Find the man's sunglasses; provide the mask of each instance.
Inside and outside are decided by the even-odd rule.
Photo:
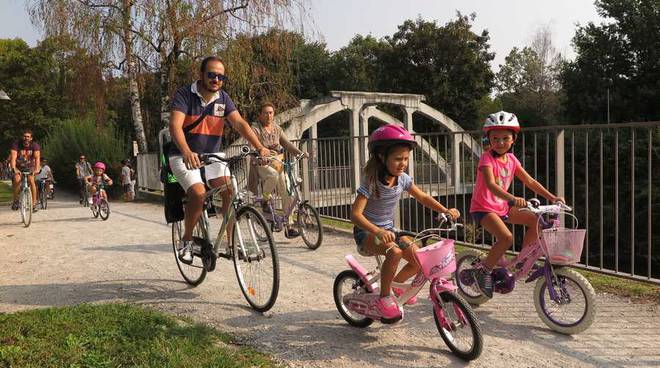
[[[223,74],[221,74],[213,72],[207,72],[206,76],[207,76],[208,79],[213,80],[217,78],[219,81],[223,81],[227,80],[227,77]]]

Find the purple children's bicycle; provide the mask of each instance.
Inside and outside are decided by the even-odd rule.
[[[392,287],[402,290],[396,298],[403,316],[402,306],[418,294],[429,280],[430,281],[429,296],[433,306],[433,314],[437,330],[445,343],[456,356],[467,361],[475,359],[480,355],[483,345],[481,330],[474,313],[469,304],[455,292],[457,288],[450,278],[456,267],[454,240],[440,238],[440,231],[455,231],[460,224],[453,223],[443,214],[440,219],[443,223],[448,221],[453,224],[447,229],[434,228],[425,230],[417,234],[403,231],[396,231],[397,240],[402,236],[412,237],[415,243],[420,243],[420,248],[415,255],[422,269],[409,284],[392,282]],[[379,297],[379,287],[380,271],[383,261],[382,256],[376,256],[377,268],[369,273],[352,255],[347,255],[346,260],[351,269],[343,271],[336,277],[333,290],[335,303],[340,314],[351,325],[357,327],[366,327],[372,324],[374,320],[382,320],[374,304]],[[426,245],[432,240],[436,240],[433,244]]]
[[[564,215],[573,217],[577,225],[577,219],[570,212],[571,208],[561,203],[541,206],[537,199],[530,199],[526,210],[536,214],[542,231],[539,240],[527,246],[512,261],[503,257],[493,271],[493,291],[502,294],[510,293],[514,288],[516,280],[526,277],[525,283],[536,281],[533,298],[536,311],[540,318],[548,327],[557,332],[570,335],[582,332],[589,328],[594,320],[597,308],[594,289],[587,279],[579,273],[567,266],[580,261],[586,230],[582,229],[572,229],[560,227],[560,217]],[[483,295],[473,279],[471,271],[480,265],[486,254],[476,250],[467,250],[457,256],[456,282],[460,293],[470,304],[481,305],[490,299]],[[542,257],[546,257],[543,266],[537,266],[536,261]],[[553,222],[544,220],[544,214],[554,218]]]
[[[95,218],[100,217],[104,221],[108,219],[110,214],[110,207],[108,201],[104,199],[101,193],[105,192],[104,185],[101,185],[96,192],[92,197],[92,202],[90,206],[92,213]]]

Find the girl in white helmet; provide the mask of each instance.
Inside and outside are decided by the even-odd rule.
[[[520,130],[520,126],[517,117],[511,113],[502,111],[489,115],[484,124],[483,130],[491,147],[483,153],[478,164],[477,176],[470,207],[470,213],[477,224],[482,226],[496,238],[496,242],[490,251],[481,268],[473,270],[473,276],[482,293],[488,297],[492,298],[493,283],[491,273],[497,262],[512,244],[513,239],[512,234],[506,224],[520,224],[527,227],[523,241],[523,248],[539,239],[539,230],[536,216],[529,212],[519,210],[527,206],[524,198],[514,196],[508,190],[515,176],[528,188],[552,202],[566,202],[563,198],[554,195],[528,174],[511,151]]]

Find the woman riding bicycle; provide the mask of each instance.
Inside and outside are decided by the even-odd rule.
[[[283,208],[285,209],[289,208],[292,199],[287,189],[285,177],[281,163],[276,161],[264,161],[252,158],[248,181],[247,189],[256,194],[258,193],[258,181],[262,180],[262,194],[264,199],[262,207],[264,212],[271,212],[267,202],[274,191],[281,196]],[[284,150],[292,154],[297,155],[303,154],[297,147],[288,141],[281,127],[274,123],[274,104],[267,102],[261,106],[258,122],[252,124],[252,128],[255,134],[263,145],[267,148],[281,154]],[[290,215],[287,219],[287,226],[286,235],[288,238],[299,236],[299,232],[292,227],[293,220]]]
[[[353,231],[359,254],[367,255],[385,255],[385,261],[382,266],[381,277],[380,298],[375,300],[374,306],[382,317],[381,321],[388,323],[396,322],[402,318],[400,309],[396,301],[390,294],[392,281],[402,283],[420,271],[415,256],[417,246],[411,243],[410,239],[404,238],[397,242],[394,232],[394,213],[402,192],[406,191],[420,203],[426,207],[442,213],[446,213],[456,219],[461,215],[456,208],[447,209],[431,196],[423,192],[413,183],[413,179],[405,173],[408,164],[410,152],[418,145],[411,134],[403,128],[389,123],[374,131],[369,138],[368,146],[370,157],[365,166],[363,182],[357,191],[357,196],[352,206],[351,219],[355,226]],[[402,257],[409,263],[395,276],[396,270]],[[412,304],[416,301],[411,299],[406,302]]]
[[[486,135],[490,149],[483,153],[478,164],[477,177],[471,201],[470,213],[476,223],[481,226],[496,238],[496,242],[479,269],[474,270],[473,276],[482,294],[492,299],[493,288],[492,271],[498,261],[512,244],[513,240],[511,231],[507,228],[506,223],[523,225],[527,228],[523,241],[523,248],[539,239],[539,232],[536,215],[520,210],[526,206],[526,199],[512,195],[508,190],[515,175],[527,188],[541,195],[553,203],[558,201],[565,202],[563,198],[554,195],[525,171],[520,162],[511,151],[520,130],[520,126],[517,117],[511,113],[502,111],[489,115],[484,123],[483,130]]]

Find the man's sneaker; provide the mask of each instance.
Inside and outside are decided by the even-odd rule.
[[[381,317],[381,322],[386,323],[393,323],[401,320],[402,316],[401,311],[398,306],[396,300],[390,295],[376,299],[373,306]]]
[[[287,238],[292,238],[300,236],[300,234],[297,230],[290,227],[287,227],[286,234],[285,234]]]
[[[12,210],[18,210],[19,208],[19,202],[17,201],[13,201],[13,202],[11,206]]]
[[[39,211],[38,206],[33,206],[33,208],[32,212],[36,212],[35,213]]]
[[[491,273],[482,268],[472,269],[472,276],[476,283],[482,294],[491,299],[493,295],[493,281]]]
[[[416,295],[404,302],[404,304],[409,305],[413,305],[417,303],[417,299]],[[404,291],[402,289],[398,288],[392,288],[393,291],[396,296],[398,297],[402,295]]]
[[[192,264],[193,258],[192,252],[193,250],[193,241],[191,240],[182,240],[182,245],[178,252],[178,257],[180,261],[186,264]]]

